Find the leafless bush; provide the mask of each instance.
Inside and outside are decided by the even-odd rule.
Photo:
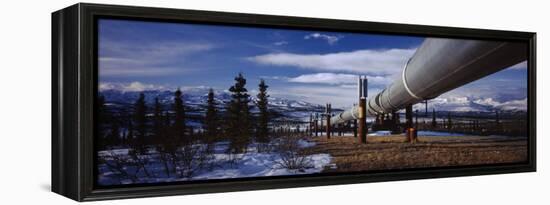
[[[98,157],[99,163],[105,165],[105,167],[115,174],[116,174],[120,184],[125,179],[132,181],[133,184],[139,181],[138,174],[140,170],[134,160],[130,159],[126,154],[118,154],[112,150],[108,150],[106,154]]]
[[[187,145],[179,148],[176,153],[174,163],[175,161],[175,170],[180,178],[189,178],[193,176],[198,171],[204,168],[207,168],[210,163],[212,156],[208,151],[208,147],[199,145]]]
[[[286,135],[288,136],[283,136],[279,138],[279,142],[275,143],[275,147],[274,150],[280,155],[280,160],[275,160],[275,163],[279,166],[276,168],[284,168],[292,170],[304,171],[306,169],[313,167],[312,161],[308,155],[305,151],[301,149],[300,144],[301,137],[297,135]]]
[[[131,149],[128,151],[128,155],[130,156],[133,161],[133,165],[137,166],[137,172],[141,171],[142,169],[144,174],[147,178],[151,177],[151,173],[148,170],[148,166],[150,161],[150,157],[148,153],[148,150],[149,149],[145,148],[141,150]]]

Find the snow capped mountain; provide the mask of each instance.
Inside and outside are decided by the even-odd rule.
[[[511,100],[505,101],[503,100],[499,101],[493,98],[482,98],[460,97],[439,97],[428,101],[428,106],[430,111],[433,107],[437,111],[465,112],[492,112],[496,110],[506,112],[523,112],[527,110],[527,98],[519,100]],[[414,109],[424,110],[425,105],[419,103],[414,106]]]
[[[130,104],[135,102],[138,98],[140,93],[144,93],[146,103],[153,103],[154,99],[158,97],[160,102],[165,103],[172,102],[174,97],[174,92],[166,90],[156,90],[134,91],[123,91],[112,89],[100,91],[100,95],[104,96],[106,102],[122,104]],[[204,105],[207,101],[209,88],[203,87],[194,87],[192,88],[183,88],[181,89],[184,101],[189,105]],[[297,108],[321,108],[321,105],[314,104],[309,102],[286,99],[274,97],[269,97],[268,100],[269,105],[278,107]],[[231,93],[224,91],[214,91],[216,101],[220,103],[225,103],[231,101]],[[250,103],[252,104],[258,100],[255,96],[250,96]]]
[[[144,93],[146,104],[153,104],[156,97],[164,106],[168,106],[173,102],[174,96],[174,91],[164,90],[125,91],[114,89],[107,89],[100,91],[100,95],[104,96],[106,103],[115,109],[123,110],[128,109],[126,105],[132,105],[138,98],[140,93]],[[297,120],[305,120],[311,113],[325,111],[323,106],[303,101],[293,100],[274,97],[269,97],[268,100],[269,110],[277,113],[278,118],[292,119]],[[204,107],[207,103],[208,93],[210,88],[204,87],[195,87],[191,88],[181,88],[185,105],[191,109],[191,113],[200,114],[204,111]],[[220,110],[225,110],[225,104],[231,101],[231,93],[227,91],[214,91],[216,101]],[[250,96],[251,113],[255,113],[259,112],[258,108],[254,106],[258,99],[254,96]]]
[[[428,106],[430,112],[434,107],[436,111],[448,111],[458,113],[474,113],[493,112],[496,110],[503,112],[525,112],[527,109],[527,99],[517,100],[512,99],[507,101],[490,98],[478,98],[446,96],[442,96],[429,101]],[[99,93],[105,97],[106,102],[121,109],[127,109],[122,105],[132,105],[138,98],[140,93],[144,93],[146,102],[150,104],[154,103],[154,99],[158,97],[160,102],[165,106],[169,106],[173,102],[174,94],[174,90],[152,88],[148,89],[141,89],[148,86],[135,85],[131,88],[120,89],[115,86],[101,88]],[[279,113],[280,117],[288,119],[295,119],[306,120],[312,112],[324,112],[324,107],[320,105],[303,101],[273,97],[268,98],[269,109],[274,112]],[[182,92],[185,104],[196,114],[201,114],[204,110],[207,100],[208,94],[210,88],[202,86],[196,87],[185,87],[179,88]],[[225,104],[231,100],[231,93],[227,91],[223,91],[215,90],[215,99],[220,110],[225,110]],[[258,113],[258,107],[254,106],[258,99],[253,94],[250,98],[251,113]],[[424,111],[424,104],[419,103],[413,107],[420,111]],[[342,111],[341,109],[333,108],[334,113]],[[135,92],[133,87],[140,87],[141,90]]]

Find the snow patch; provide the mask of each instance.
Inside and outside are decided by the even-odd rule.
[[[238,178],[251,177],[274,176],[306,174],[317,173],[321,172],[325,166],[329,165],[331,158],[329,154],[319,154],[309,155],[308,158],[313,166],[307,169],[293,170],[279,167],[277,163],[281,161],[281,157],[276,154],[260,153],[246,153],[235,157],[241,158],[240,159],[237,164],[232,165],[228,164],[222,164],[220,168],[217,168],[211,171],[201,173],[193,177],[192,180],[203,179],[215,179]],[[225,161],[229,159],[229,155],[225,154],[215,154],[215,161]]]
[[[391,135],[391,131],[383,130],[379,130],[381,131],[377,131],[370,133],[366,134],[369,136],[386,136]]]
[[[213,166],[209,169],[207,168],[198,170],[191,178],[179,178],[172,175],[168,176],[165,173],[164,164],[160,161],[159,154],[155,149],[150,149],[146,157],[149,161],[147,169],[154,177],[147,177],[134,166],[128,166],[123,169],[131,173],[138,173],[139,181],[133,181],[119,177],[115,170],[111,170],[103,163],[98,164],[100,172],[98,178],[99,184],[104,185],[122,184],[143,183],[150,183],[199,180],[214,179],[242,178],[251,177],[275,176],[294,175],[319,173],[326,167],[331,167],[331,156],[325,153],[306,155],[308,167],[300,169],[289,169],[281,166],[283,160],[280,154],[276,152],[258,152],[256,143],[251,144],[248,148],[246,153],[231,155],[227,153],[229,142],[220,142],[215,144],[210,161]],[[97,156],[110,160],[114,158],[133,161],[129,155],[131,149],[124,148],[115,149],[99,151]],[[310,142],[304,139],[297,140],[299,148],[305,148],[315,146],[315,142]],[[205,146],[202,144],[197,144],[193,146]],[[239,159],[234,162],[233,159]]]
[[[418,136],[466,136],[465,134],[448,132],[434,131],[418,131]],[[368,136],[386,136],[391,135],[391,131],[384,130],[380,130],[380,131],[373,132],[368,134]]]
[[[432,131],[418,131],[417,135],[420,136],[439,136],[465,136],[465,134],[457,133],[448,132]]]
[[[299,141],[297,142],[300,148],[306,148],[315,146],[317,144],[314,142],[310,142],[306,140],[302,139],[299,139],[301,140],[297,140]]]

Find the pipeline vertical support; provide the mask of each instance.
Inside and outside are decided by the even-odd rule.
[[[415,112],[415,124],[414,128],[417,129],[418,129],[418,109],[416,109]]]
[[[354,138],[357,138],[357,133],[358,135],[357,131],[358,127],[358,123],[357,119],[354,119],[353,122],[353,132]]]
[[[428,100],[424,100],[425,108],[425,116],[423,117],[428,117]]]
[[[335,136],[335,131],[338,129],[335,129],[335,126],[334,128],[332,124],[330,128],[331,128],[331,136]],[[330,116],[331,120],[333,116],[335,116],[331,114]],[[330,120],[329,122],[331,122]]]
[[[330,123],[331,115],[331,104],[328,104],[327,102],[326,107],[326,133],[327,139],[330,139],[331,135],[331,121]]]
[[[315,114],[314,127],[315,137],[318,137],[318,128],[319,130],[318,123],[318,113]]]
[[[344,131],[344,135],[347,133],[351,131],[351,121],[347,121]]]
[[[323,131],[322,131],[324,128],[324,121],[326,120],[323,119],[323,115],[322,113],[319,119],[320,123],[320,127],[319,128],[321,131],[321,137],[323,135]]]
[[[367,136],[368,128],[366,122],[366,112],[367,108],[366,103],[366,99],[368,95],[368,81],[366,77],[364,76],[360,76],[358,82],[358,86],[359,110],[359,114],[357,122],[358,121],[356,125],[359,136],[358,137],[358,143],[363,144],[367,143]]]
[[[367,141],[367,137],[366,139],[367,134],[367,130],[368,128],[366,124],[366,100],[365,98],[361,98],[359,101],[359,117],[357,121],[358,121],[358,134],[359,132],[358,142],[361,144],[365,144]]]
[[[406,129],[406,133],[407,141],[412,143],[416,142],[417,135],[417,131],[413,126],[413,115],[412,104],[408,104],[405,109],[406,113],[405,112],[406,120],[406,126],[405,124]]]
[[[405,109],[406,124],[405,127],[407,128],[411,128],[412,126],[412,116],[413,118],[412,109],[412,105],[407,105]]]
[[[309,120],[308,122],[308,126],[306,128],[306,132],[308,136],[312,136],[313,134],[313,130],[312,132],[313,126],[313,114],[310,114]]]

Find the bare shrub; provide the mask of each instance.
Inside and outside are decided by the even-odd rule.
[[[180,178],[191,178],[198,171],[209,166],[211,157],[212,156],[208,151],[208,147],[199,144],[195,145],[188,145],[180,147],[175,154],[176,159],[174,160],[175,164],[175,170]]]
[[[278,154],[280,156],[280,160],[275,160],[276,165],[279,166],[276,168],[284,168],[292,170],[297,170],[302,172],[306,169],[314,167],[311,159],[306,152],[306,151],[301,148],[300,144],[300,140],[304,140],[298,135],[294,135],[290,134],[290,135],[283,136],[279,138],[279,142],[275,143],[274,149]]]
[[[151,173],[148,170],[148,165],[150,161],[150,157],[147,153],[147,151],[137,151],[133,149],[131,149],[128,151],[128,155],[131,157],[133,164],[137,166],[137,172],[140,172],[138,171],[143,170],[144,175],[148,178],[151,177]]]
[[[98,156],[98,162],[103,165],[117,176],[116,179],[118,179],[120,184],[122,184],[122,180],[129,180],[133,183],[139,182],[138,174],[140,170],[138,167],[137,163],[125,154],[118,154],[112,150],[108,150],[107,154]]]

